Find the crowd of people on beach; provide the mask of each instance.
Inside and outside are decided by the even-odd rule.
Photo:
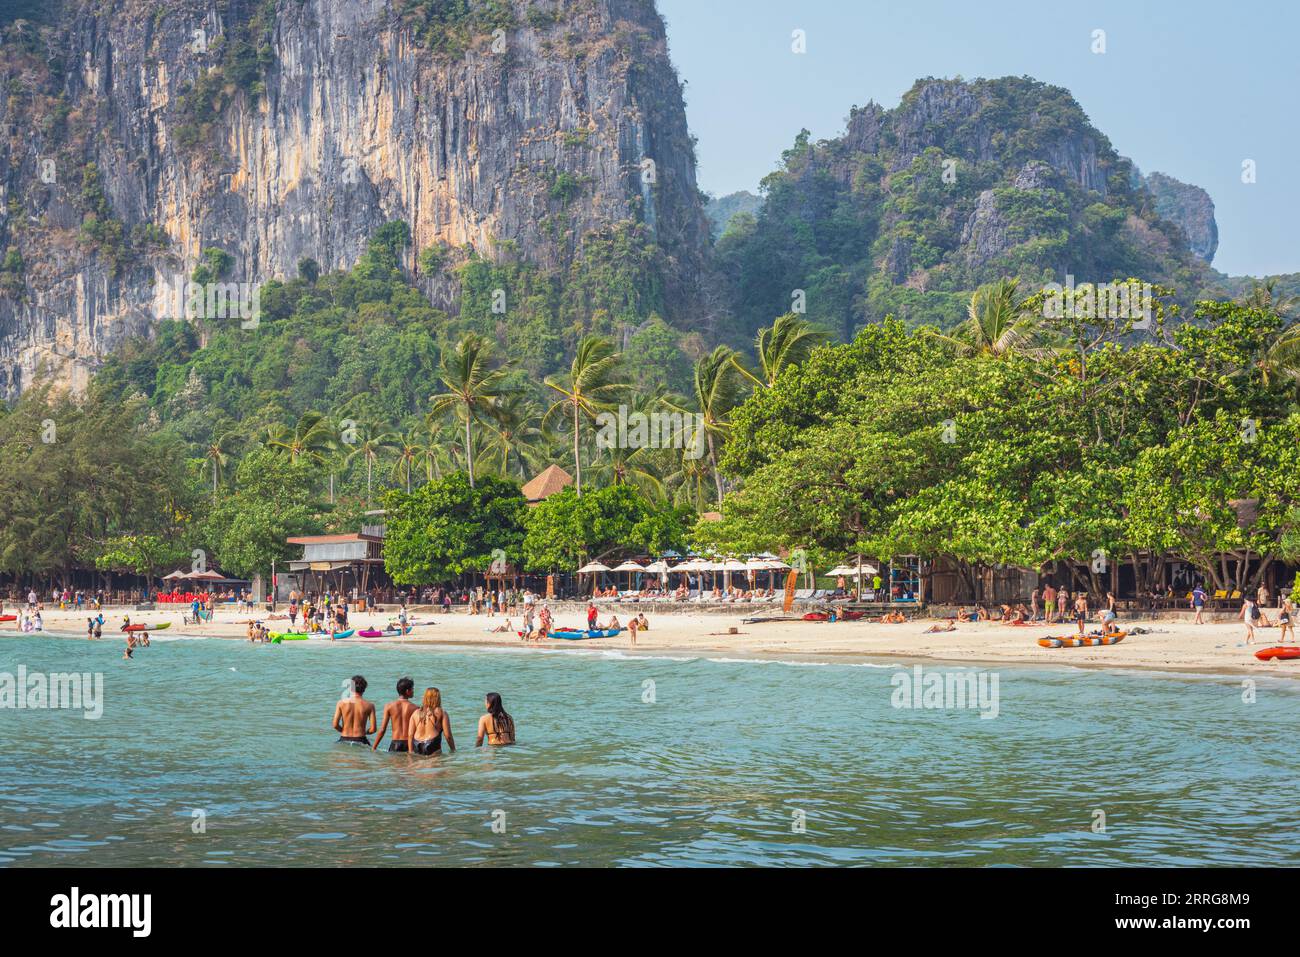
[[[456,751],[451,721],[441,702],[441,691],[436,687],[425,688],[420,707],[413,703],[415,683],[411,677],[403,677],[396,682],[397,698],[383,708],[381,725],[374,704],[364,697],[369,684],[363,675],[354,675],[347,683],[349,692],[335,705],[331,728],[339,734],[338,743],[369,747],[376,752],[391,727],[392,737],[387,751],[424,755],[441,754],[445,742],[448,751]],[[509,746],[516,742],[515,719],[504,709],[500,693],[488,692],[484,699],[485,712],[478,721],[475,745]]]

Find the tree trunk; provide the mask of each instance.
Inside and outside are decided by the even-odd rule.
[[[708,443],[710,464],[715,482],[717,494],[717,504],[721,507],[724,495],[720,475],[718,471],[716,459],[715,448],[712,434],[706,431],[706,436]]]
[[[580,455],[579,416],[579,411],[577,403],[575,401],[573,415],[574,445],[575,473],[575,480],[577,495],[581,498],[582,490],[582,479]]]
[[[469,412],[467,408],[465,429],[466,435],[466,455],[469,478],[471,488],[475,487],[474,473],[471,440],[470,421]]]

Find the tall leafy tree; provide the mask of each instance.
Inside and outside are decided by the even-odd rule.
[[[214,434],[210,441],[205,445],[204,456],[211,465],[212,477],[212,494],[214,505],[217,501],[218,485],[222,474],[227,466],[234,451],[244,439],[243,434],[235,430],[229,430],[218,435]]]
[[[797,314],[787,313],[777,318],[772,326],[759,330],[756,339],[756,357],[759,371],[752,371],[735,356],[736,369],[756,386],[763,388],[771,388],[782,371],[789,366],[798,365],[807,359],[813,349],[827,341],[827,335]]]
[[[672,399],[665,404],[684,415],[698,415],[698,427],[691,425],[692,442],[703,442],[715,486],[717,504],[722,504],[724,493],[722,478],[718,468],[719,450],[730,430],[730,416],[743,397],[733,349],[719,345],[713,352],[701,358],[696,365],[694,377],[694,394],[688,399]],[[693,444],[689,450],[696,454],[698,450]]]
[[[373,423],[365,423],[359,427],[355,440],[346,456],[346,460],[349,464],[358,458],[366,464],[367,504],[371,502],[373,494],[373,466],[385,454],[401,453],[401,446],[399,438],[396,434]]]
[[[544,417],[548,421],[558,418],[567,419],[572,430],[573,453],[575,469],[575,491],[581,497],[582,488],[581,436],[583,423],[594,419],[600,411],[609,409],[614,401],[627,387],[619,378],[621,356],[609,339],[599,336],[589,336],[580,341],[567,375],[546,377],[545,385],[559,395]]]
[[[338,435],[331,421],[322,412],[308,411],[302,414],[292,428],[279,423],[268,428],[266,444],[271,448],[279,450],[295,462],[302,460],[318,465],[324,464],[328,455],[338,447]]]
[[[463,422],[468,481],[472,488],[475,482],[473,457],[474,447],[471,431],[474,424],[490,416],[492,402],[505,391],[505,369],[494,364],[491,342],[479,334],[469,333],[459,341],[454,351],[443,357],[439,377],[446,391],[433,397],[429,414],[430,421],[453,413]]]

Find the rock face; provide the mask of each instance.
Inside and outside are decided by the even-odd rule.
[[[1218,234],[1214,204],[1208,193],[1202,188],[1182,182],[1160,172],[1154,172],[1145,177],[1144,184],[1154,197],[1158,214],[1181,228],[1187,237],[1189,249],[1199,258],[1207,263],[1212,263],[1218,244]]]
[[[759,329],[784,309],[793,289],[806,290],[808,318],[840,336],[888,315],[947,328],[963,319],[971,290],[1004,277],[1017,278],[1027,291],[1052,281],[1107,282],[1135,275],[1195,295],[1210,271],[1189,252],[1180,225],[1163,218],[1129,161],[1118,154],[1068,91],[1021,76],[990,79],[920,79],[892,110],[873,103],[851,110],[843,136],[812,142],[805,130],[783,154],[781,167],[765,179],[765,202],[752,229],[720,239],[715,248],[722,273],[730,278],[738,323],[745,330]]]
[[[153,287],[189,277],[204,250],[220,247],[234,258],[227,278],[248,283],[293,276],[305,257],[327,270],[352,266],[375,228],[391,220],[406,220],[413,233],[406,264],[415,273],[421,249],[448,246],[452,257],[509,255],[558,271],[582,256],[586,238],[614,223],[644,223],[668,263],[665,280],[669,309],[688,314],[709,241],[678,81],[668,61],[663,23],[650,0],[513,0],[487,5],[475,0],[467,17],[428,22],[396,0],[250,0],[217,5],[207,0],[70,0],[55,26],[11,25],[0,57],[6,77],[31,93],[0,100],[0,251],[17,250],[24,263],[20,279],[0,287],[0,392],[12,396],[40,374],[80,387],[103,353],[157,321]],[[421,277],[434,304],[454,312],[456,287],[448,278]],[[82,221],[96,210],[109,227],[88,239]],[[102,203],[85,183],[97,171]]]

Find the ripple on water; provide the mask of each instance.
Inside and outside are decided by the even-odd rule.
[[[1018,667],[999,668],[998,718],[982,721],[977,711],[893,708],[891,677],[910,663],[676,655],[585,648],[547,654],[395,647],[273,649],[211,639],[157,642],[124,668],[106,645],[16,638],[5,643],[11,657],[41,671],[101,670],[106,674],[104,719],[86,722],[77,712],[33,711],[17,724],[0,720],[0,864],[49,864],[74,855],[78,866],[169,864],[253,865],[366,863],[552,866],[726,864],[1205,865],[1300,864],[1300,840],[1281,829],[1261,833],[1250,817],[1260,795],[1295,791],[1300,763],[1288,733],[1299,689],[1290,682],[1259,680],[1256,703],[1244,705],[1238,679]],[[441,688],[460,750],[432,758],[335,746],[327,725],[343,679],[361,670],[371,682],[371,698],[383,704],[401,675]],[[520,726],[520,745],[505,749],[474,749],[472,732],[486,691],[499,690]],[[1093,832],[1097,811],[1105,814],[1105,832]],[[203,811],[205,830],[194,833],[195,811]]]

